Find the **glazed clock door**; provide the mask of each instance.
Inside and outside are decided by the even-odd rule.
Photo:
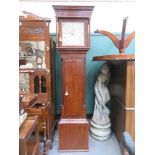
[[[70,20],[64,19],[66,20],[60,20],[60,24],[59,27],[60,25],[59,42],[59,46],[62,47],[83,47],[88,46],[88,41],[86,37],[88,34],[88,27],[86,25],[88,24],[88,20],[82,19],[84,20]]]
[[[64,117],[71,118],[80,118],[82,117],[84,112],[82,111],[85,109],[82,109],[84,104],[83,102],[85,101],[84,96],[85,87],[84,80],[84,64],[85,66],[84,60],[74,58],[76,59],[64,59],[62,64],[63,68],[64,75],[63,80],[63,103],[65,107],[64,112],[63,110]]]
[[[84,46],[85,42],[84,33],[84,22],[62,22],[62,46],[70,46],[68,45],[77,46]]]

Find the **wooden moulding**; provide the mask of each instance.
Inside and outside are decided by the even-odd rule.
[[[20,21],[29,21],[33,22],[38,21],[46,21],[50,22],[52,21],[48,18],[42,17],[40,17],[30,12],[26,11],[22,11],[23,15],[20,15],[19,17]]]
[[[111,55],[97,56],[93,57],[93,61],[106,61],[121,60],[135,60],[135,54],[113,54],[115,55]]]
[[[22,99],[22,104],[24,108],[28,108],[29,107],[35,102],[36,102],[37,99],[37,95],[35,94],[23,94],[25,95],[21,95],[23,96]]]
[[[81,18],[90,18],[92,14],[92,12],[94,8],[94,6],[65,6],[57,5],[53,5],[53,10],[54,8],[57,17],[72,18],[76,17]]]

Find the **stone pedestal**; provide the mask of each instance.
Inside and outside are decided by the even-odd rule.
[[[102,124],[97,124],[97,122],[95,122],[92,120],[91,119],[90,126],[90,134],[94,139],[102,141],[107,140],[110,138],[111,134],[111,128],[110,130],[111,125],[110,120],[106,125]]]

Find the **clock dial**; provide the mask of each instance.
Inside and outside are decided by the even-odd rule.
[[[84,29],[84,23],[82,22],[62,22],[62,46],[84,46],[85,44]]]

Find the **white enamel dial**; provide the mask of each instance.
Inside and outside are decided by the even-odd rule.
[[[84,30],[84,23],[82,22],[62,22],[62,46],[83,46],[85,45]]]

